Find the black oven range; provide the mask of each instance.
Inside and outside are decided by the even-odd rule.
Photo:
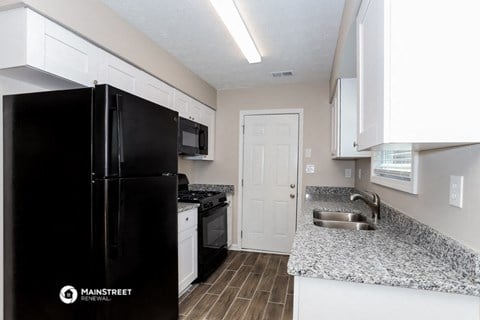
[[[220,266],[227,256],[227,210],[228,204],[226,201],[226,194],[223,192],[201,191],[190,191],[188,187],[189,182],[186,174],[178,174],[178,202],[199,203],[198,214],[198,279],[194,282],[201,282],[205,280]]]

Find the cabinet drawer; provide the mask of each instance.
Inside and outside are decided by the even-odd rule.
[[[178,232],[181,232],[195,226],[197,226],[197,209],[192,209],[179,213],[178,216]]]

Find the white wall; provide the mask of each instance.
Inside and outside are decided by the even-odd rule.
[[[370,170],[370,159],[357,160],[357,170],[362,169],[362,177],[360,181],[357,177],[355,186],[362,190],[370,190],[378,193],[384,202],[396,208],[417,220],[428,225],[480,253],[480,144],[468,146],[420,152],[419,173],[419,195],[413,195],[373,184],[369,182]],[[464,175],[464,189],[463,208],[457,208],[449,205],[449,183],[450,175]]]
[[[344,178],[344,169],[350,168],[354,171],[355,161],[331,161],[330,156],[330,139],[331,135],[330,122],[329,83],[310,84],[282,85],[263,87],[218,91],[215,146],[215,161],[197,161],[193,163],[193,175],[190,180],[195,183],[232,184],[238,191],[238,174],[239,114],[240,110],[291,108],[304,108],[304,136],[303,147],[312,149],[312,157],[304,160],[304,164],[314,164],[316,168],[316,174],[303,174],[303,185],[298,188],[302,195],[306,185],[354,186],[354,178]],[[233,200],[233,211],[234,229],[233,240],[236,244],[237,216],[237,200],[236,195]]]

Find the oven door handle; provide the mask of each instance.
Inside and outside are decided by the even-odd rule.
[[[230,206],[229,205],[228,203],[222,203],[224,204],[207,209],[208,214],[202,214],[202,218],[211,217],[209,216],[215,215],[217,210],[220,209]],[[215,210],[212,210],[213,209]]]

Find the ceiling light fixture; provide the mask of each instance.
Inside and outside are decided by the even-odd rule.
[[[261,57],[236,7],[233,0],[210,0],[211,3],[227,28],[249,63],[256,63],[261,62]]]

